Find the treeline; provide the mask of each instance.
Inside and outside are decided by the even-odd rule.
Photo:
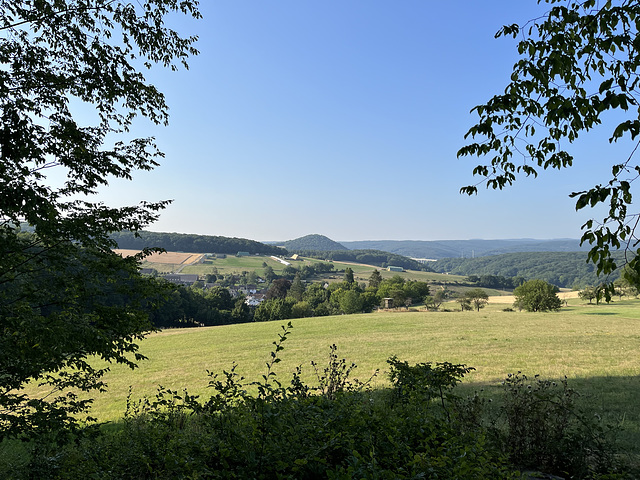
[[[244,297],[233,298],[227,288],[221,287],[214,287],[206,290],[199,287],[192,287],[176,286],[173,290],[159,306],[159,308],[152,310],[149,315],[152,324],[158,328],[174,328],[222,325],[241,323],[251,321],[253,317],[251,309],[244,302]]]
[[[343,281],[327,284],[318,282],[305,285],[298,276],[291,282],[286,279],[277,279],[271,285],[266,295],[267,299],[258,306],[254,314],[254,321],[268,321],[321,316],[370,312],[382,304],[383,299],[391,298],[395,306],[407,307],[415,303],[420,303],[430,294],[429,285],[425,282],[406,280],[398,275],[388,279],[383,279],[377,270],[373,272],[367,285],[355,283],[352,270],[347,267]]]
[[[510,277],[506,277],[499,275],[484,275],[480,276],[474,275],[469,275],[466,280],[472,284],[479,287],[489,288],[501,290],[512,290],[523,284],[526,280],[523,276]]]
[[[407,307],[415,303],[422,303],[430,292],[427,282],[406,280],[398,275],[385,280],[377,270],[373,272],[367,285],[355,282],[352,269],[346,268],[343,282],[328,283],[324,282],[307,283],[302,281],[302,275],[312,273],[299,270],[291,280],[285,276],[274,276],[271,268],[266,266],[264,277],[272,279],[265,295],[265,299],[258,307],[249,307],[245,302],[245,296],[232,297],[228,288],[220,286],[205,289],[202,281],[190,287],[174,286],[172,292],[161,306],[150,314],[151,322],[158,328],[208,326],[256,321],[257,322],[334,315],[370,312],[382,304],[383,299],[391,298],[395,306]]]
[[[442,259],[430,264],[434,271],[459,275],[480,277],[487,276],[500,276],[508,278],[540,279],[559,287],[570,288],[575,287],[580,288],[590,285],[595,285],[602,283],[603,279],[597,276],[595,265],[587,262],[587,252],[529,252],[527,253],[513,253],[469,259],[459,258]],[[620,266],[624,263],[623,253],[616,253],[614,257]],[[619,272],[615,272],[606,279],[613,282],[620,276]]]
[[[158,328],[174,328],[223,325],[249,322],[254,320],[255,307],[250,307],[245,304],[245,295],[234,298],[228,289],[257,284],[259,277],[258,272],[250,271],[239,274],[233,273],[222,274],[218,273],[207,274],[204,279],[189,287],[170,284],[161,280],[170,291],[163,301],[158,301],[159,307],[149,312],[151,323]],[[287,265],[278,276],[272,267],[265,264],[261,277],[271,287],[268,292],[269,298],[286,297],[292,279],[296,285],[311,277],[332,271],[334,267],[331,263],[304,264],[299,268]],[[344,313],[339,309],[320,309],[316,312],[308,309],[299,316],[314,316]],[[290,309],[280,318],[292,318]],[[213,283],[217,286],[205,288],[205,283]],[[284,294],[276,289],[284,287]],[[307,287],[302,286],[302,292]]]
[[[432,271],[432,269],[426,265],[411,259],[407,257],[387,252],[375,250],[347,250],[325,251],[302,250],[294,252],[308,257],[334,261],[343,261],[366,264],[385,268],[392,266],[396,266],[411,270],[424,271]]]
[[[147,247],[158,247],[170,251],[179,251],[195,253],[212,253],[235,254],[240,251],[247,252],[251,254],[280,255],[286,255],[287,251],[282,248],[247,239],[216,236],[142,231],[137,238],[132,232],[114,232],[111,237],[121,249],[129,249],[140,250]]]

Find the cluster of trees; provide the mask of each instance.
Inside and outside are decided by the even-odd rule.
[[[596,266],[587,262],[587,252],[528,252],[526,253],[513,253],[469,259],[459,258],[442,259],[430,264],[434,271],[459,275],[480,277],[493,276],[512,278],[514,282],[513,286],[508,288],[515,288],[521,279],[541,279],[562,288],[571,288],[599,284],[602,279],[598,277]],[[614,281],[620,276],[620,272],[614,272],[608,277],[609,281]],[[612,254],[619,262],[623,261],[623,252]],[[481,285],[488,288],[488,285]]]
[[[244,296],[233,298],[227,288],[221,286],[205,289],[197,285],[191,287],[177,286],[173,287],[171,292],[163,298],[159,308],[155,308],[148,313],[153,326],[159,328],[174,328],[222,325],[249,322],[253,317],[251,308],[246,305]]]
[[[307,283],[303,281],[303,271],[310,271],[296,268],[292,278],[288,276],[272,276],[263,302],[256,308],[246,306],[243,294],[234,299],[224,285],[204,289],[201,282],[190,287],[173,287],[174,291],[163,301],[162,307],[150,313],[154,326],[162,328],[168,327],[210,326],[254,321],[258,322],[322,316],[370,312],[383,304],[383,300],[390,298],[395,307],[408,307],[415,303],[424,303],[428,310],[437,311],[445,301],[455,300],[459,305],[461,311],[483,309],[488,302],[488,294],[481,288],[468,289],[462,294],[450,291],[446,286],[440,286],[433,292],[426,282],[407,280],[398,275],[384,280],[377,269],[372,273],[367,284],[356,282],[352,269],[346,268],[343,281],[331,283],[319,282]],[[561,302],[557,294],[558,288],[542,280],[536,279],[521,283],[514,291],[516,299],[514,307],[534,312],[560,309]],[[585,289],[583,295],[597,289]],[[314,264],[323,270],[325,264]],[[265,272],[265,278],[270,277],[269,272]]]
[[[268,291],[266,300],[257,307],[254,317],[254,321],[264,321],[365,312],[369,312],[380,306],[383,298],[393,298],[395,306],[409,306],[414,302],[422,302],[429,293],[429,285],[425,282],[406,280],[399,276],[395,276],[389,279],[382,279],[381,273],[376,270],[372,273],[367,285],[355,283],[352,269],[346,268],[343,282],[328,284],[317,282],[305,286],[299,274],[291,281],[283,278],[274,281]]]
[[[539,279],[536,279],[524,282],[514,289],[514,295],[515,299],[514,306],[520,310],[525,310],[531,312],[551,311],[558,310],[561,306],[561,301],[557,294],[559,290],[557,287]],[[486,306],[489,298],[487,293],[483,290],[479,288],[474,288],[466,291],[464,294],[456,296],[456,300],[460,305],[462,311],[474,309],[478,311]],[[439,305],[438,300],[428,297],[426,304],[429,309],[433,304],[436,310]],[[440,294],[440,299],[451,297],[445,287],[439,291],[434,296]]]
[[[256,309],[246,305],[244,294],[233,298],[228,288],[236,286],[256,285],[259,277],[256,271],[244,271],[239,274],[235,273],[222,274],[218,273],[207,274],[204,279],[189,287],[169,284],[164,287],[171,292],[157,301],[159,306],[148,313],[153,326],[158,328],[179,327],[209,326],[248,322],[253,321]],[[302,280],[331,271],[335,267],[330,263],[319,262],[314,264],[306,264],[298,268],[291,266],[285,267],[281,275],[277,275],[271,266],[264,263],[264,272],[262,276],[268,286],[266,307],[258,311],[257,321],[327,315],[372,310],[373,306],[358,301],[354,307],[336,308],[330,304],[319,306],[328,300],[329,296],[325,292],[331,292],[335,287],[325,290],[322,283],[316,283],[306,287]],[[297,300],[303,300],[301,292],[305,292],[304,302],[292,309]],[[205,284],[215,282],[216,286],[205,289]],[[265,310],[274,311],[265,316]],[[275,301],[287,299],[282,302]]]
[[[306,263],[298,267],[293,265],[288,265],[283,268],[281,272],[281,276],[290,280],[292,280],[298,274],[302,280],[304,280],[328,273],[333,271],[335,267],[332,263],[326,262],[317,262],[315,263]]]
[[[499,275],[470,275],[466,278],[468,282],[481,287],[503,290],[512,290],[518,286],[525,282],[525,278],[521,276],[513,277],[506,277]]]
[[[247,252],[251,254],[278,255],[286,255],[287,251],[282,248],[247,239],[216,236],[142,231],[135,233],[128,231],[119,231],[111,234],[111,239],[122,249],[130,249],[139,250],[156,247],[169,251],[179,251],[197,253],[212,253],[235,254],[240,251]]]
[[[397,275],[389,279],[383,279],[379,271],[374,270],[367,285],[356,283],[352,269],[346,268],[343,282],[304,282],[305,276],[311,276],[333,268],[332,264],[318,263],[299,268],[288,267],[293,271],[278,277],[268,265],[265,269],[264,278],[269,279],[264,301],[256,309],[245,305],[245,296],[232,297],[228,288],[235,281],[248,280],[253,272],[245,276],[230,274],[218,277],[214,274],[207,277],[214,277],[218,285],[212,288],[204,288],[204,282],[198,282],[190,287],[170,285],[164,287],[172,291],[159,301],[160,307],[150,311],[150,318],[154,326],[159,328],[221,325],[254,321],[266,321],[321,316],[370,312],[382,304],[382,298],[392,298],[395,306],[409,306],[414,303],[421,303],[429,294],[429,285],[425,282],[406,280]]]
[[[596,286],[588,286],[581,290],[578,295],[583,300],[591,303],[595,300],[598,305],[603,299],[608,303],[613,295],[619,296],[621,298],[622,296],[637,297],[639,294],[638,286],[633,282],[628,279],[629,275],[624,275],[624,274],[613,283],[613,288],[607,290],[607,286],[602,283]],[[626,266],[623,270],[624,271],[628,270]]]
[[[334,261],[340,261],[360,263],[377,266],[383,268],[390,266],[396,266],[411,270],[422,271],[433,271],[430,267],[407,257],[387,252],[375,250],[346,250],[320,251],[307,250],[295,252],[308,257]]]
[[[460,305],[462,311],[476,309],[474,310],[480,311],[480,309],[485,307],[488,302],[488,294],[484,290],[477,288],[466,291],[464,294],[457,297],[457,301]]]
[[[257,284],[260,277],[258,275],[255,271],[243,271],[239,273],[219,273],[215,267],[212,273],[204,275],[204,283],[215,283],[220,286],[227,287],[253,285]]]

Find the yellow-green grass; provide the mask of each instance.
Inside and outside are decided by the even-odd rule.
[[[242,257],[228,256],[225,258],[209,258],[198,264],[184,266],[180,273],[203,274],[213,273],[216,269],[220,273],[240,273],[243,271],[258,271],[262,273],[263,269],[262,265],[264,261],[275,269],[285,266],[269,257],[261,256],[256,256]],[[154,264],[149,264],[149,267],[154,268]]]
[[[181,273],[197,274],[202,275],[216,272],[223,274],[234,273],[239,274],[244,271],[255,271],[260,275],[264,270],[263,263],[271,266],[276,273],[280,273],[284,268],[284,264],[268,256],[260,256],[238,257],[230,255],[225,258],[209,258],[198,264],[185,266],[179,265],[144,262],[142,266],[146,268],[154,268],[161,272],[172,272],[181,267]],[[359,282],[367,282],[374,269],[380,271],[383,278],[389,278],[398,275],[407,280],[414,280],[452,284],[465,282],[465,277],[461,276],[419,271],[390,272],[380,267],[368,265],[337,261],[332,263],[336,271],[342,271],[349,266],[354,272],[355,279]],[[301,256],[299,260],[288,260],[292,266],[299,268],[303,265],[324,262],[320,260]],[[326,275],[326,280],[342,280],[341,275],[334,272]]]
[[[392,312],[293,320],[293,328],[276,370],[284,381],[297,365],[303,365],[307,381],[312,379],[310,361],[325,362],[331,343],[338,345],[339,355],[357,363],[356,377],[367,378],[377,369],[386,370],[386,358],[395,355],[412,363],[425,361],[463,363],[477,368],[464,380],[467,385],[497,385],[507,373],[519,371],[549,378],[561,378],[566,375],[591,393],[590,402],[609,407],[637,430],[640,412],[640,302],[635,300],[597,306],[573,304],[557,313],[502,312],[505,305],[489,305],[479,312]],[[115,420],[123,415],[129,385],[135,398],[153,394],[158,384],[174,389],[188,388],[191,393],[207,395],[207,369],[218,373],[237,362],[237,371],[250,380],[257,380],[265,370],[265,364],[284,321],[193,329],[175,329],[153,334],[141,343],[141,352],[150,358],[133,371],[116,364],[106,378],[110,386],[108,393],[97,396],[92,413],[101,420]],[[388,381],[383,372],[374,381],[374,386],[386,386]]]

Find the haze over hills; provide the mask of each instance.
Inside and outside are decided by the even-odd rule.
[[[112,235],[121,248],[139,248],[157,246],[172,251],[235,253],[240,250],[256,253],[284,255],[288,252],[366,252],[387,253],[402,257],[437,260],[447,258],[474,258],[499,255],[507,253],[549,252],[584,252],[588,250],[588,246],[581,247],[578,239],[562,239],[540,240],[533,239],[463,240],[428,241],[369,240],[337,242],[323,235],[312,234],[287,241],[262,243],[253,240],[202,235],[168,233],[144,231],[137,237],[127,231]],[[286,250],[276,247],[275,245],[285,246]]]
[[[314,234],[278,244],[284,245],[287,249],[246,239],[142,231],[137,237],[127,231],[112,235],[121,248],[137,249],[156,246],[171,251],[236,254],[239,250],[252,254],[277,255],[286,256],[297,252],[304,256],[340,262],[355,262],[384,268],[395,266],[410,270],[422,270],[466,276],[473,275],[480,276],[521,277],[525,279],[539,278],[560,287],[595,285],[602,282],[592,264],[587,263],[586,248],[580,248],[578,240],[566,239],[544,240],[523,239],[497,240],[413,241],[367,241],[338,243],[322,235]],[[614,256],[620,265],[625,264],[620,252]],[[611,281],[619,277],[620,272],[615,272],[606,278]],[[416,259],[429,258],[437,261],[419,263]]]
[[[606,276],[598,276],[596,268],[592,263],[587,262],[587,252],[516,252],[472,258],[452,258],[440,259],[434,262],[428,262],[428,266],[435,272],[466,276],[486,276],[521,277],[526,280],[535,279],[541,279],[559,287],[575,287],[580,288],[591,285],[596,285],[606,282],[612,282],[619,278],[621,273],[619,269]],[[613,252],[613,258],[619,266],[624,265],[624,252]]]
[[[590,250],[588,246],[581,246],[578,239],[506,239],[486,240],[482,239],[429,241],[409,240],[400,241],[396,240],[370,240],[337,242],[323,235],[313,234],[284,242],[272,242],[286,247],[290,251],[329,251],[352,250],[371,250],[387,252],[411,258],[430,259],[436,260],[446,258],[468,258],[499,255],[507,253],[534,252],[582,252]]]
[[[467,258],[497,255],[508,253],[531,252],[568,252],[589,251],[589,246],[581,246],[578,239],[552,239],[548,240],[530,239],[505,239],[489,240],[473,239],[467,240],[423,241],[409,240],[403,241],[389,240],[367,241],[349,241],[341,242],[343,246],[353,249],[370,249],[381,250],[413,258],[436,259],[449,258]]]

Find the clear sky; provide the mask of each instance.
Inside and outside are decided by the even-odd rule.
[[[134,134],[155,136],[166,157],[157,171],[137,173],[132,182],[114,182],[100,194],[106,204],[119,205],[167,199],[174,201],[149,230],[250,238],[263,241],[291,239],[311,233],[321,233],[337,241],[389,239],[437,240],[481,238],[579,238],[587,214],[576,213],[569,192],[586,189],[608,178],[609,163],[601,161],[612,153],[605,128],[575,148],[576,165],[565,172],[545,172],[536,179],[523,179],[506,191],[496,192],[481,188],[477,197],[459,195],[459,188],[477,181],[470,174],[478,159],[456,159],[456,152],[465,143],[463,135],[476,119],[469,109],[503,90],[517,55],[514,40],[493,38],[502,24],[523,23],[545,10],[533,0],[452,0],[447,2],[358,0],[317,2],[294,0],[202,0],[200,21],[180,20],[175,26],[184,34],[198,34],[200,55],[190,60],[190,71],[173,72],[154,70],[147,76],[166,95],[171,115],[169,128],[137,122]]]

